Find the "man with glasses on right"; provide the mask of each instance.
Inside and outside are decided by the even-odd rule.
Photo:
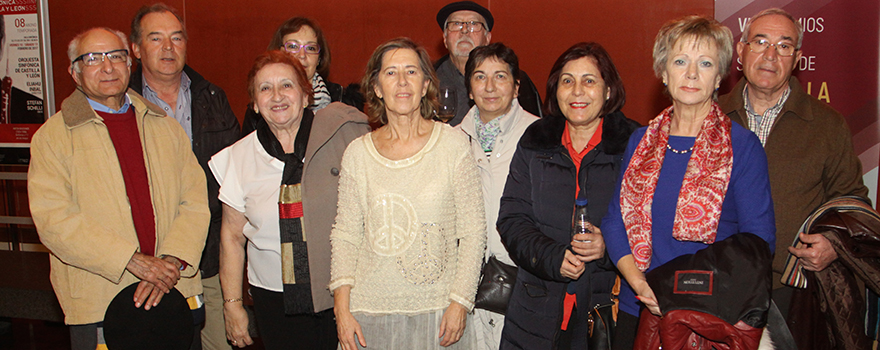
[[[838,254],[827,238],[819,234],[807,234],[800,232],[800,226],[814,209],[834,198],[850,194],[867,199],[868,189],[863,185],[861,164],[854,152],[851,133],[842,115],[831,107],[806,93],[797,78],[791,76],[802,54],[800,50],[803,37],[803,30],[796,19],[782,9],[766,9],[752,17],[745,27],[737,49],[744,75],[731,92],[718,98],[722,111],[735,121],[755,132],[764,146],[768,161],[777,230],[777,244],[773,264],[773,297],[787,321],[799,349],[830,348],[815,343],[818,336],[828,339],[827,331],[813,332],[806,325],[809,321],[802,316],[808,315],[824,324],[832,316],[820,313],[817,306],[812,313],[803,309],[811,297],[809,290],[783,286],[780,280],[789,253],[799,258],[806,270],[822,272],[838,258]],[[789,247],[797,234],[806,247],[797,249]],[[840,308],[830,307],[828,312],[839,312]],[[860,304],[863,310],[855,319],[864,315],[864,304]]]

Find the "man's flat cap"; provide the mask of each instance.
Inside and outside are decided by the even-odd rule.
[[[139,308],[135,308],[133,299],[138,283],[133,283],[121,291],[111,302],[107,309],[103,323],[104,336],[108,350],[138,350],[143,349],[184,350],[189,349],[194,337],[194,323],[192,313],[186,300],[176,288],[163,296],[159,304],[149,310],[145,310],[143,305]]]
[[[476,12],[483,16],[486,21],[488,31],[492,31],[494,24],[494,19],[490,11],[484,7],[472,1],[457,1],[449,4],[440,9],[436,17],[439,26],[445,30],[445,24],[448,17],[455,12],[465,10]]]

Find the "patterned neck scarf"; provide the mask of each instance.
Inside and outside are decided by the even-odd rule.
[[[483,123],[480,118],[479,111],[477,108],[475,115],[475,122],[477,138],[482,148],[488,157],[490,156],[494,148],[497,137],[501,132],[500,124],[502,119],[507,115],[502,115],[493,119],[487,123]]]
[[[314,101],[310,108],[312,112],[316,112],[319,110],[324,108],[332,102],[331,97],[324,81],[320,75],[316,71],[312,78],[311,83],[312,84]]]
[[[300,126],[294,142],[294,153],[285,153],[282,146],[264,119],[260,119],[256,128],[258,139],[265,150],[272,156],[284,163],[278,207],[279,211],[279,223],[281,246],[284,311],[287,315],[310,313],[314,313],[311,292],[306,236],[302,226],[303,211],[301,182],[303,173],[304,158],[314,115],[309,109],[304,109]]]
[[[710,113],[704,120],[696,139],[679,194],[673,228],[673,238],[680,241],[692,241],[710,244],[715,241],[722,205],[728,186],[732,170],[733,156],[731,141],[731,121],[714,102]],[[649,268],[652,254],[652,202],[663,161],[666,153],[673,107],[669,107],[651,121],[643,138],[637,147],[622,180],[620,199],[622,214],[633,256],[637,266],[643,272]]]

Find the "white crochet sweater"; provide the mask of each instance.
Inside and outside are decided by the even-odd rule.
[[[392,161],[380,155],[373,144],[369,133],[353,141],[344,153],[339,185],[338,214],[331,235],[331,291],[343,285],[351,285],[350,311],[374,315],[397,314],[411,315],[445,309],[453,300],[472,310],[486,239],[484,212],[479,174],[466,140],[461,133],[444,124],[436,123],[429,140],[422,150],[407,159]]]

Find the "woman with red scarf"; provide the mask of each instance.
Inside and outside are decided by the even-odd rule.
[[[645,276],[647,272],[679,256],[694,253],[740,232],[751,232],[766,241],[768,250],[775,246],[775,230],[766,156],[757,136],[730,120],[719,108],[715,100],[720,82],[728,73],[732,55],[732,36],[729,30],[712,18],[689,16],[668,23],[658,32],[653,51],[655,74],[661,79],[674,104],[663,111],[645,127],[638,130],[631,136],[623,160],[625,167],[602,228],[609,255],[625,278],[620,295],[620,311],[615,348],[631,348],[637,325],[641,305],[657,316],[662,315],[657,299]]]

